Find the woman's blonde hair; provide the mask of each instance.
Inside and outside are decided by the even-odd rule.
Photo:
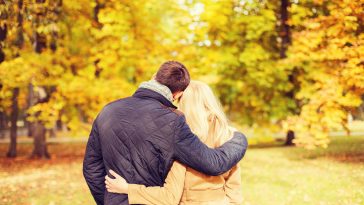
[[[179,110],[185,114],[186,120],[191,129],[202,141],[206,143],[206,139],[210,139],[214,141],[210,146],[216,147],[221,145],[225,142],[232,137],[233,132],[233,128],[229,126],[229,123],[220,103],[213,93],[210,87],[206,84],[202,82],[198,81],[191,81],[188,87],[184,92],[182,97],[179,103]]]

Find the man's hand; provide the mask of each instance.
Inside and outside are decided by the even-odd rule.
[[[128,184],[125,179],[116,173],[112,170],[109,170],[110,174],[114,177],[115,177],[114,179],[110,178],[107,174],[105,177],[105,182],[107,191],[113,193],[127,194],[128,192]]]

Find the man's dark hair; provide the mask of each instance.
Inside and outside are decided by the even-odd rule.
[[[190,82],[190,76],[188,71],[185,66],[181,63],[176,61],[167,61],[161,65],[156,75],[155,80],[164,85],[168,87],[171,91],[173,93],[180,91],[184,91],[186,89]]]

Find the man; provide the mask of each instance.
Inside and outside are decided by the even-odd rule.
[[[172,102],[179,99],[190,82],[190,76],[184,65],[175,61],[169,61],[161,65],[154,80],[142,83],[133,96],[115,101],[105,106],[94,122],[87,146],[84,160],[83,173],[93,196],[97,204],[115,205],[128,204],[127,195],[108,193],[105,189],[104,178],[110,168],[125,178],[129,183],[142,184],[149,186],[162,186],[170,168],[174,160],[178,160],[184,164],[208,175],[219,175],[231,169],[243,156],[247,148],[246,138],[236,135],[229,141],[217,149],[210,149],[193,134],[188,126],[182,113],[176,110]]]

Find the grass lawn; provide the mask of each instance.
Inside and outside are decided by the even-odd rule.
[[[293,147],[289,148],[279,147],[251,148],[247,153],[245,158],[242,163],[242,167],[243,191],[245,204],[254,205],[271,205],[271,204],[284,205],[364,205],[364,137],[335,137],[328,149],[318,149],[311,151]]]
[[[335,137],[328,149],[320,149],[309,151],[293,147],[289,148],[273,145],[250,147],[242,163],[242,175],[244,199],[244,204],[249,205],[302,205],[306,204],[319,205],[364,205],[364,137]],[[28,144],[19,144],[19,157],[11,160],[4,157],[7,150],[7,144],[0,144],[0,204],[5,205],[12,204],[21,205],[25,204],[34,205],[51,205],[61,204],[67,205],[80,204],[85,205],[94,203],[82,176],[82,160],[85,145],[81,143],[69,143],[65,144],[49,144],[49,150],[52,154],[52,160],[31,160],[26,157],[30,152],[32,145]]]

